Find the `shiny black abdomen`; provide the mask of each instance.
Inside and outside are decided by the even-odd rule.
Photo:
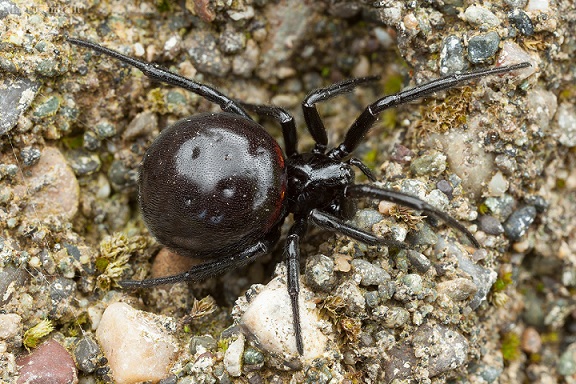
[[[181,254],[203,258],[218,257],[224,252],[253,244],[285,217],[286,172],[283,153],[274,139],[257,123],[236,115],[225,113],[198,114],[182,120],[163,130],[145,154],[140,170],[139,189],[141,208],[146,225],[159,242]]]

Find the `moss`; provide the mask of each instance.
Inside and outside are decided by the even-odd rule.
[[[497,279],[492,288],[493,292],[501,292],[506,289],[506,287],[512,283],[513,281],[511,272],[507,273]]]
[[[510,362],[516,360],[520,355],[520,337],[516,334],[511,332],[504,335],[501,342],[501,350],[503,357],[506,362]]]
[[[36,347],[41,339],[51,333],[55,329],[51,321],[47,319],[44,319],[24,333],[24,339],[23,341],[24,345],[27,349]]]

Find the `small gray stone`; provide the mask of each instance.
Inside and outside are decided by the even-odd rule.
[[[189,350],[192,355],[194,355],[201,350],[215,350],[217,347],[217,343],[215,339],[210,335],[204,335],[202,336],[195,336],[191,338],[189,345]]]
[[[21,155],[22,161],[25,166],[31,166],[35,164],[39,161],[41,155],[41,151],[38,148],[30,146],[29,146],[22,148],[20,155]]]
[[[485,200],[486,205],[497,219],[502,222],[506,220],[512,213],[516,205],[516,202],[512,196],[507,194],[502,195],[504,196],[496,197],[490,197]]]
[[[405,287],[407,294],[412,296],[417,295],[421,293],[423,289],[423,281],[422,277],[418,274],[408,274],[403,276],[401,280],[403,287]]]
[[[96,172],[100,169],[101,163],[100,159],[97,154],[93,154],[87,151],[83,149],[76,149],[69,151],[67,156],[70,167],[71,167],[76,175],[79,176],[89,175]]]
[[[444,294],[456,301],[462,301],[467,299],[476,294],[478,287],[471,280],[464,278],[458,278],[442,282],[437,285],[437,290],[439,294]]]
[[[561,355],[557,365],[558,369],[558,373],[563,376],[571,376],[576,374],[576,343],[571,343]]]
[[[487,9],[481,6],[473,5],[468,7],[464,13],[464,17],[470,24],[483,25],[489,27],[496,27],[501,23],[497,16]]]
[[[249,347],[244,351],[243,360],[245,365],[248,365],[253,367],[256,366],[262,367],[264,363],[264,357],[263,353],[258,350],[251,347]]]
[[[4,18],[10,14],[18,15],[22,14],[19,8],[12,2],[8,0],[0,0],[0,20]]]
[[[74,354],[77,365],[80,370],[84,372],[89,373],[94,372],[100,365],[102,353],[97,343],[90,337],[83,337],[77,344],[74,350]]]
[[[523,11],[519,9],[515,9],[508,13],[508,18],[511,23],[520,31],[520,33],[526,36],[532,36],[534,33],[534,29],[533,24],[529,16]]]
[[[401,307],[390,307],[383,315],[383,323],[385,327],[390,328],[399,328],[405,326],[410,320],[410,314],[405,308]]]
[[[504,229],[507,235],[511,240],[515,241],[520,239],[534,220],[536,216],[536,207],[528,205],[517,210],[513,212],[504,224]]]
[[[188,54],[194,66],[199,71],[222,77],[228,73],[231,67],[230,59],[224,56],[223,55],[218,48],[216,35],[210,32],[198,31],[197,33],[193,34],[183,42],[187,48]]]
[[[116,130],[115,128],[110,122],[106,121],[101,121],[95,125],[95,132],[97,136],[100,140],[106,139],[112,137],[116,134]]]
[[[246,43],[246,39],[245,34],[237,32],[230,28],[226,28],[221,34],[219,38],[219,46],[222,51],[226,54],[234,54],[240,52]]]
[[[305,271],[306,281],[312,288],[327,292],[332,290],[336,281],[336,277],[334,271],[334,267],[335,265],[333,259],[322,254],[319,254],[308,257]]]
[[[86,131],[83,136],[83,148],[89,151],[94,151],[100,147],[101,142],[97,137],[95,133],[91,131]]]
[[[496,54],[500,42],[500,38],[497,32],[492,31],[485,34],[481,34],[473,37],[469,40],[468,49],[468,58],[470,62],[475,63],[483,63],[487,62],[490,58]]]
[[[382,268],[371,263],[365,260],[359,259],[355,259],[351,261],[351,264],[354,268],[356,272],[360,274],[361,280],[360,284],[364,286],[377,285],[383,284],[391,279],[390,275]]]
[[[39,88],[39,83],[26,78],[6,78],[0,82],[0,100],[3,100],[0,104],[0,135],[3,135],[11,130],[17,123],[20,116],[27,110],[34,99]],[[0,9],[0,16],[2,12]]]
[[[25,285],[29,278],[28,273],[23,269],[17,268],[11,265],[6,265],[0,273],[0,305],[4,306],[5,304],[9,303],[14,293],[18,291],[21,287]]]
[[[447,371],[452,370],[462,365],[466,362],[469,345],[465,337],[459,333],[451,329],[441,325],[432,326],[425,324],[420,327],[414,335],[413,344],[416,351],[422,350],[429,357],[428,368],[431,377],[435,376]]]
[[[468,66],[464,56],[464,47],[460,38],[454,35],[450,35],[444,39],[441,52],[440,53],[440,72],[442,75],[446,75],[464,71]]]
[[[363,295],[361,291],[358,286],[351,281],[347,280],[339,286],[338,286],[336,290],[335,295],[341,297],[345,305],[345,313],[350,316],[355,316],[361,314],[365,312],[365,300]]]
[[[528,1],[529,0],[504,0],[505,3],[511,7],[516,8],[523,8],[527,5]]]
[[[499,235],[503,233],[504,229],[502,225],[495,217],[487,215],[481,215],[479,218],[480,229],[486,233],[492,235]]]
[[[119,191],[136,185],[138,180],[138,170],[134,169],[130,169],[126,167],[124,163],[120,160],[116,160],[112,162],[112,163],[108,171],[108,177],[114,188]]]
[[[576,108],[573,104],[567,103],[562,103],[558,108],[556,118],[558,123],[559,133],[559,142],[563,145],[569,147],[576,147]]]
[[[414,174],[419,175],[433,174],[442,173],[446,168],[446,162],[447,156],[440,152],[431,152],[433,153],[426,154],[415,159],[411,162],[410,167],[411,170]]]
[[[372,209],[359,209],[352,220],[353,225],[360,229],[367,231],[371,231],[373,225],[383,220],[384,216],[376,210]]]
[[[157,115],[153,112],[148,111],[144,111],[136,115],[128,125],[123,133],[123,137],[128,140],[137,137],[143,136],[153,132],[158,128],[158,120]]]
[[[424,273],[428,271],[432,264],[430,260],[423,254],[413,250],[402,250],[399,252],[406,252],[407,258],[413,267],[420,273]]]

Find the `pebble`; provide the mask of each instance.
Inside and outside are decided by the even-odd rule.
[[[243,360],[244,365],[251,370],[261,369],[264,364],[265,360],[263,353],[253,348],[249,347],[244,351]]]
[[[532,353],[534,354],[540,352],[542,345],[542,341],[539,332],[533,327],[528,326],[524,331],[521,338],[521,344],[522,350],[528,353]]]
[[[516,64],[523,62],[530,62],[532,66],[517,70],[509,74],[509,76],[513,76],[521,80],[525,79],[534,74],[538,69],[538,64],[539,60],[532,57],[527,52],[514,42],[506,40],[503,45],[498,55],[497,62],[497,66],[504,66]]]
[[[475,63],[483,63],[487,62],[490,58],[496,54],[500,42],[500,38],[497,32],[492,31],[485,34],[477,35],[469,39],[468,46],[468,58],[470,62]]]
[[[320,290],[326,292],[330,292],[333,288],[336,282],[336,278],[334,270],[335,268],[335,264],[333,259],[327,256],[320,254],[307,257],[305,272],[306,281],[309,286],[315,290]]]
[[[529,0],[527,5],[525,9],[529,12],[540,12],[545,13],[550,10],[549,9],[549,0]]]
[[[407,274],[401,278],[401,287],[397,291],[398,294],[402,289],[410,296],[415,296],[421,293],[423,289],[423,281],[422,277],[418,274]]]
[[[94,372],[97,368],[101,366],[103,362],[102,356],[102,352],[100,348],[96,342],[91,338],[92,337],[87,336],[81,339],[77,344],[74,350],[74,356],[77,363],[79,369],[84,372],[89,373]]]
[[[84,176],[92,174],[96,172],[100,169],[101,165],[101,161],[98,155],[99,154],[91,153],[82,148],[70,150],[67,154],[68,161],[70,166],[74,172],[78,176]]]
[[[3,306],[9,303],[13,297],[15,292],[16,292],[21,288],[19,287],[25,286],[29,278],[29,274],[23,269],[15,267],[11,265],[6,265],[0,272],[0,306]]]
[[[120,191],[127,189],[136,185],[138,181],[138,169],[133,169],[127,168],[123,161],[119,160],[114,160],[110,166],[107,175],[109,180],[113,186],[115,190]]]
[[[192,355],[199,353],[203,353],[207,351],[216,350],[217,346],[217,341],[210,335],[204,335],[202,336],[195,336],[191,338],[189,345],[189,350]]]
[[[367,231],[371,231],[373,226],[383,220],[384,216],[379,212],[373,209],[359,209],[352,220],[352,224],[356,227],[362,230]]]
[[[479,218],[479,224],[482,231],[490,235],[494,235],[496,236],[501,234],[505,231],[502,225],[495,217],[488,215],[481,215]]]
[[[504,230],[506,234],[511,240],[516,241],[520,239],[525,233],[528,228],[533,222],[536,216],[536,207],[529,205],[521,208],[513,212],[508,218],[504,224]]]
[[[335,292],[335,295],[341,297],[345,305],[344,309],[346,314],[353,317],[365,313],[365,300],[362,292],[357,285],[352,282],[348,280],[343,282],[342,284],[338,286]]]
[[[116,130],[114,126],[110,122],[106,121],[102,121],[98,123],[94,127],[96,135],[98,139],[102,140],[113,137],[116,133]]]
[[[380,267],[369,262],[365,260],[359,259],[354,259],[351,263],[355,270],[361,277],[360,284],[364,286],[377,285],[384,284],[391,279],[390,275],[386,271]]]
[[[468,68],[468,64],[464,56],[464,46],[460,37],[453,35],[445,37],[440,54],[440,73],[443,75],[447,75],[463,71]]]
[[[405,308],[401,307],[392,307],[385,311],[381,317],[384,326],[388,328],[400,328],[405,326],[409,323],[410,319],[410,313]]]
[[[242,373],[242,367],[245,338],[243,334],[240,334],[237,339],[230,343],[224,355],[223,363],[226,369],[229,374],[234,377],[239,377]]]
[[[7,342],[10,346],[10,348],[16,348],[21,346],[22,342],[23,328],[22,319],[20,315],[12,313],[2,313],[0,316],[0,340]]]
[[[78,209],[79,199],[79,184],[72,170],[66,161],[60,150],[54,147],[45,147],[42,151],[39,161],[29,169],[29,173],[26,179],[27,187],[21,186],[28,191],[17,192],[24,194],[31,193],[30,200],[26,210],[28,212],[33,212],[35,217],[43,218],[54,215],[58,215],[65,219],[70,219],[75,215]]]
[[[494,175],[490,180],[488,184],[488,192],[490,196],[501,196],[507,191],[509,187],[509,183],[501,172],[499,171],[494,174]]]
[[[556,115],[556,119],[558,124],[559,132],[559,142],[563,145],[569,147],[576,147],[576,107],[570,103],[564,102],[558,107],[558,111]]]
[[[254,39],[250,39],[246,42],[246,46],[243,52],[237,55],[233,59],[232,66],[232,70],[235,75],[246,77],[250,77],[253,73],[257,66],[260,55],[260,49]]]
[[[285,279],[279,276],[270,281],[249,303],[239,322],[241,329],[250,339],[255,341],[260,348],[269,354],[291,358],[298,356],[292,318],[292,310]],[[319,327],[320,318],[313,302],[309,299],[312,295],[305,287],[301,286],[300,291],[299,302],[304,350],[303,358],[308,361],[320,356],[324,353],[328,342],[327,338],[321,331]]]
[[[246,43],[246,37],[244,33],[237,32],[230,28],[226,28],[220,35],[219,40],[219,46],[222,52],[226,54],[234,54],[240,52],[244,47]]]
[[[572,342],[574,343],[569,344],[565,351],[561,355],[557,367],[558,373],[563,376],[571,376],[576,374],[576,342]]]
[[[22,14],[19,8],[12,1],[6,0],[0,0],[0,20],[4,18],[10,14],[18,15]]]
[[[528,119],[535,124],[542,130],[547,131],[551,121],[556,113],[558,108],[557,98],[555,94],[549,91],[542,89],[532,89],[527,92],[527,101]]]
[[[528,1],[529,0],[504,0],[505,3],[511,7],[516,8],[524,8],[526,5]]]
[[[471,24],[479,25],[483,25],[489,27],[496,27],[501,24],[499,18],[490,11],[483,7],[474,5],[467,8],[464,13],[464,18]]]
[[[419,252],[412,250],[402,250],[399,252],[406,252],[407,259],[416,270],[420,273],[426,273],[430,268],[432,264],[430,260],[426,256]]]
[[[516,205],[516,202],[513,197],[507,194],[505,194],[499,197],[489,197],[484,201],[485,205],[489,208],[493,215],[500,221],[505,221],[512,213]]]
[[[20,116],[28,109],[35,98],[40,86],[39,82],[24,78],[14,78],[7,77],[0,81],[0,100],[3,100],[0,104],[0,135],[3,135],[15,127]],[[0,14],[3,12],[0,9]]]
[[[39,160],[41,155],[41,151],[38,148],[30,146],[28,146],[21,149],[20,156],[21,156],[23,165],[28,167],[36,164]]]
[[[167,376],[169,367],[177,351],[176,341],[172,334],[176,326],[173,319],[137,310],[125,303],[118,302],[108,306],[103,314],[96,331],[96,337],[108,361],[112,376],[118,384],[129,384],[144,381],[157,381]]]
[[[446,295],[452,299],[456,301],[461,301],[466,300],[476,294],[478,290],[478,288],[474,282],[468,279],[464,278],[457,278],[455,279],[438,283],[437,288],[438,293]]]
[[[214,33],[203,31],[197,31],[197,33],[192,34],[184,40],[183,44],[187,49],[188,55],[195,68],[199,71],[221,77],[225,76],[230,71],[231,65],[230,59],[222,54],[218,48],[217,37]]]
[[[415,174],[421,176],[421,175],[443,173],[446,169],[446,162],[447,156],[440,152],[432,152],[416,158],[411,162],[410,167],[411,171]]]
[[[65,384],[78,383],[77,370],[73,358],[64,347],[54,340],[51,339],[43,343],[29,354],[18,357],[16,361],[19,368],[19,376],[16,384]]]
[[[91,131],[85,131],[83,137],[83,148],[89,151],[93,151],[97,150],[100,146],[101,142],[97,137],[95,133]]]
[[[130,122],[123,133],[123,138],[127,140],[133,139],[137,137],[144,136],[148,135],[154,132],[158,129],[158,119],[157,115],[153,112],[149,111],[143,111],[145,112],[138,113]]]
[[[534,33],[534,27],[532,22],[529,16],[523,11],[519,9],[515,9],[508,13],[508,19],[515,27],[522,34],[526,36],[532,36]]]
[[[468,342],[464,336],[457,332],[447,327],[440,325],[433,326],[426,324],[419,327],[414,335],[413,342],[416,351],[422,351],[424,356],[428,356],[428,368],[431,378],[444,372],[455,369],[463,365],[466,361],[469,348]],[[418,352],[417,355],[422,355]]]

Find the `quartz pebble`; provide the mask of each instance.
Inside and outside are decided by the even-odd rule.
[[[563,103],[559,106],[556,118],[558,123],[559,133],[559,142],[563,145],[569,147],[576,147],[576,108],[573,104],[567,103]]]
[[[500,22],[499,18],[490,11],[484,7],[480,6],[473,5],[473,6],[468,7],[464,13],[465,18],[470,24],[483,25],[490,27],[494,27],[499,26]]]
[[[243,334],[240,334],[236,340],[229,344],[224,356],[224,365],[229,374],[234,377],[239,377],[242,373],[242,358],[244,349],[245,339]]]
[[[245,334],[250,335],[251,339],[255,340],[260,348],[271,354],[288,358],[297,356],[296,341],[294,334],[292,319],[292,310],[290,300],[286,286],[286,281],[281,277],[276,277],[265,286],[249,303],[239,323]],[[299,303],[304,350],[303,358],[308,361],[320,356],[324,353],[328,341],[325,335],[320,331],[319,324],[320,318],[315,308],[315,304],[307,299],[311,294],[301,285],[300,290]]]
[[[19,368],[19,377],[16,384],[65,384],[78,383],[77,370],[73,359],[66,349],[54,340],[52,339],[45,342],[28,355],[20,356],[17,360],[17,364]]]
[[[103,314],[96,332],[96,336],[108,361],[114,380],[119,384],[129,384],[144,381],[158,381],[168,375],[168,368],[177,351],[176,341],[168,330],[176,328],[172,319],[137,310],[124,303],[119,302],[110,305]]]

